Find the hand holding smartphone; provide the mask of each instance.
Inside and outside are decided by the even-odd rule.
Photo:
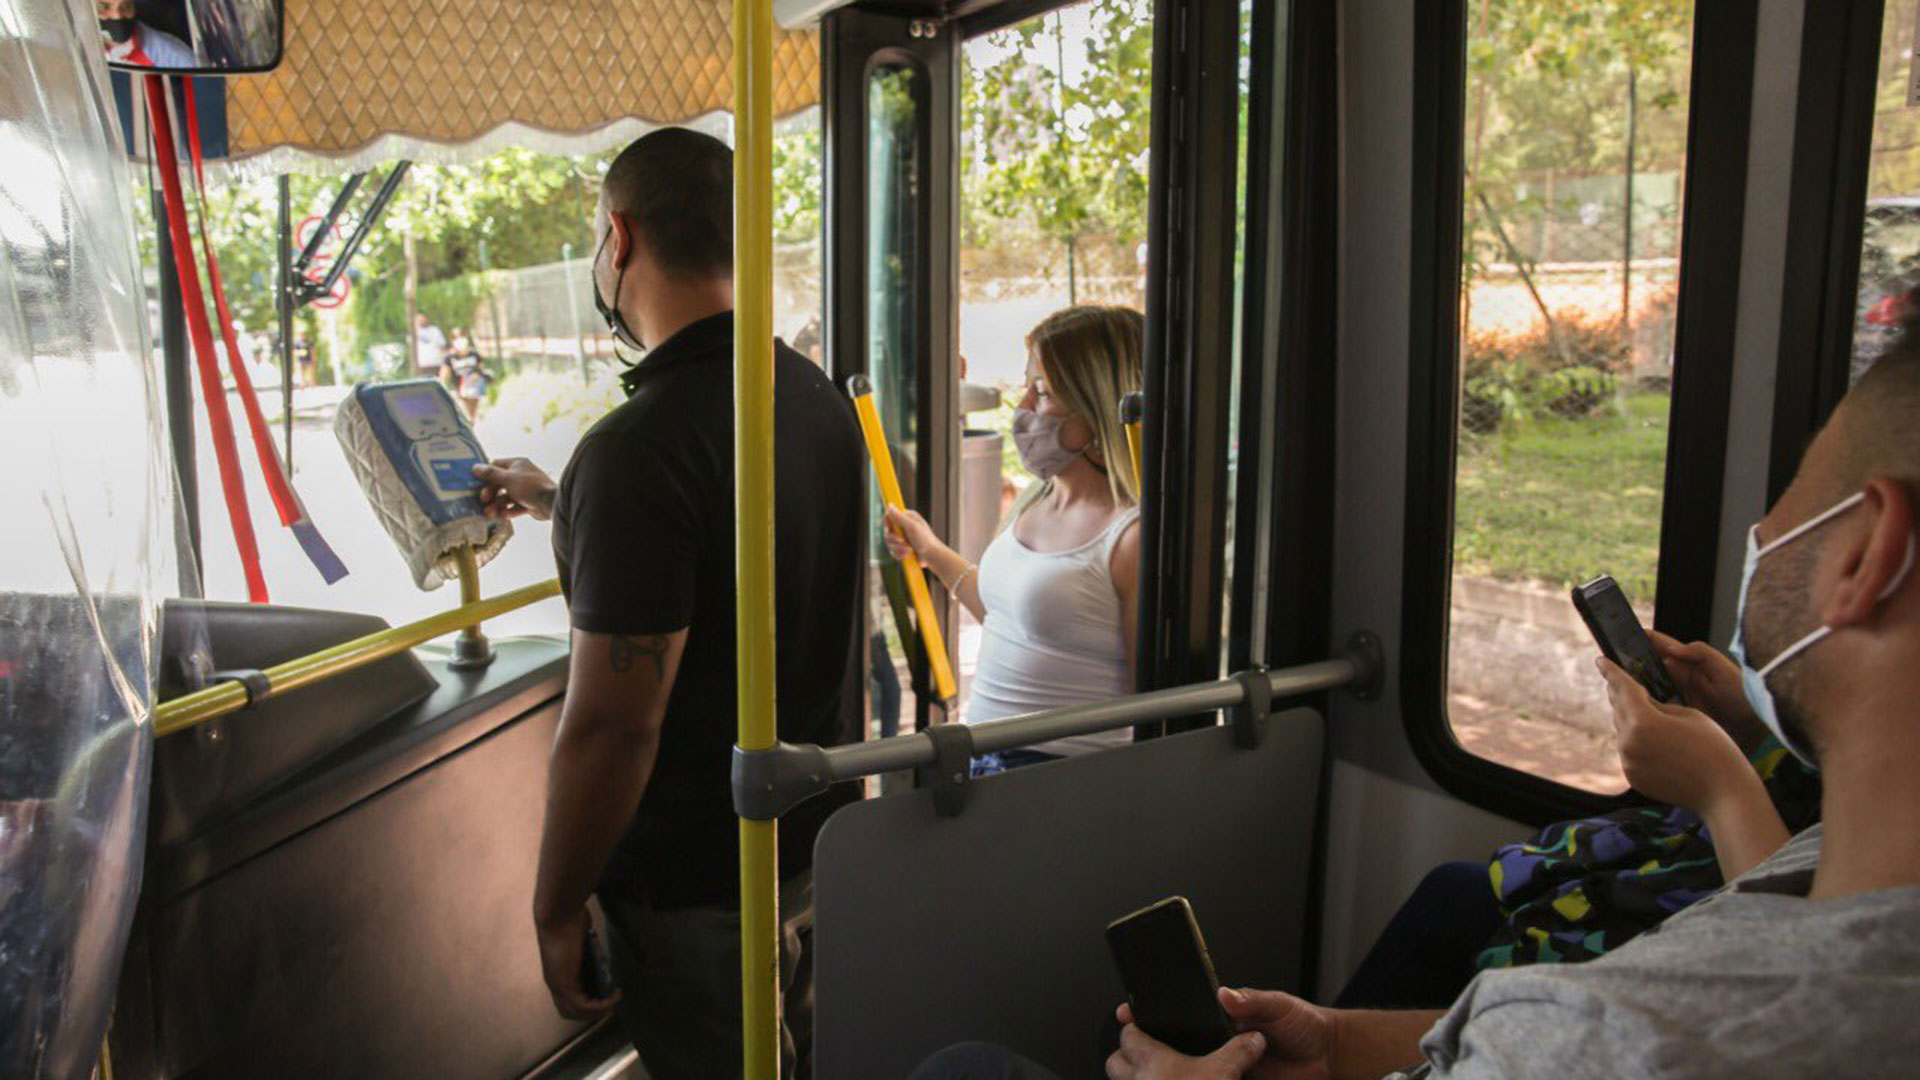
[[[1666,670],[1624,592],[1612,577],[1604,574],[1572,589],[1572,601],[1606,657],[1619,666],[1644,687],[1655,700],[1664,703],[1681,701],[1677,685]]]
[[[1148,1035],[1183,1054],[1196,1057],[1211,1054],[1235,1037],[1237,1032],[1219,1002],[1219,984],[1191,907],[1185,897],[1173,896],[1116,920],[1106,928],[1108,942],[1137,1026]]]

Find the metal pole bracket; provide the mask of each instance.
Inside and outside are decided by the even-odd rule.
[[[1385,665],[1384,651],[1380,638],[1371,631],[1362,630],[1354,633],[1348,639],[1342,653],[1355,667],[1354,678],[1347,688],[1356,699],[1370,701],[1378,698],[1384,681]]]
[[[932,790],[936,813],[942,817],[956,816],[964,806],[967,784],[970,778],[974,746],[971,729],[965,723],[950,722],[928,726],[922,733],[934,743],[935,762],[921,770],[921,783]]]
[[[1272,685],[1268,668],[1264,665],[1256,665],[1249,670],[1236,674],[1233,678],[1243,686],[1245,696],[1243,702],[1231,710],[1235,745],[1243,749],[1255,749],[1260,743],[1264,724],[1271,712],[1272,696]]]
[[[239,684],[246,693],[246,703],[242,709],[252,709],[268,698],[271,693],[271,681],[264,671],[257,669],[233,669],[213,672],[208,678],[209,685],[224,682],[234,682]]]
[[[816,745],[800,745],[778,742],[774,746],[756,751],[735,747],[731,770],[734,809],[739,818],[758,821],[774,820],[800,803],[827,790],[831,784],[829,764],[824,748]]]

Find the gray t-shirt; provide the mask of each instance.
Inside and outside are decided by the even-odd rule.
[[[1920,1076],[1920,885],[1822,901],[1807,900],[1821,844],[1817,824],[1735,882],[1615,952],[1581,965],[1545,964],[1481,974],[1421,1043],[1429,1064],[1404,1076],[1476,1080],[1659,1078],[1818,1078]]]

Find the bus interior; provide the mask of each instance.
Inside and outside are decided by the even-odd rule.
[[[1920,150],[1909,93],[1916,9],[1897,0],[1077,0],[739,0],[780,28],[759,42],[765,117],[736,114],[732,16],[708,0],[478,4],[286,3],[279,62],[171,80],[101,66],[91,10],[78,0],[0,0],[0,225],[0,444],[30,475],[0,538],[0,873],[0,941],[29,953],[2,1070],[28,1077],[549,1080],[647,1075],[618,1026],[561,1019],[543,984],[528,913],[569,647],[545,529],[529,523],[434,594],[415,587],[333,442],[334,413],[376,369],[329,356],[331,390],[302,375],[294,322],[332,332],[400,286],[356,269],[355,247],[432,172],[514,152],[585,161],[661,125],[770,138],[812,207],[791,239],[741,236],[773,283],[764,321],[844,385],[870,386],[905,503],[975,552],[991,537],[1012,486],[1005,387],[1022,381],[1024,327],[1066,302],[1120,303],[1146,313],[1137,694],[1037,719],[1048,733],[1134,727],[1130,745],[974,780],[963,763],[996,735],[959,737],[979,626],[938,584],[917,616],[872,495],[857,663],[846,673],[843,748],[749,747],[735,805],[766,822],[833,782],[866,795],[830,818],[815,850],[813,1076],[901,1077],[942,1045],[978,1038],[1012,1045],[1070,1076],[1100,1076],[1121,991],[1101,931],[1113,918],[1175,893],[1191,900],[1222,981],[1330,998],[1427,870],[1631,801],[1570,585],[1611,572],[1647,624],[1685,642],[1733,637],[1747,530],[1792,478],[1801,450],[1891,334],[1890,304],[1919,282]],[[563,460],[616,366],[587,296],[587,235],[551,266],[485,270],[504,286],[466,309],[481,341],[539,340],[567,388],[536,426],[490,401],[476,423],[491,452]],[[193,198],[204,152],[208,202],[246,185],[266,193],[224,288],[261,295],[277,335],[246,392],[196,370],[202,282],[181,280],[164,186]],[[226,469],[236,433],[292,470],[297,508],[253,475],[247,562]],[[507,246],[487,221],[453,217],[423,245]],[[336,587],[309,541],[317,528],[353,574]],[[926,654],[928,616],[959,693],[945,694]],[[585,231],[592,187],[558,210]]]

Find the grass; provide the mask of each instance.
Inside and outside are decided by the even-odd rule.
[[[1613,574],[1631,599],[1650,604],[1656,579],[1670,398],[1664,393],[1642,392],[1625,395],[1613,408],[1580,420],[1542,419],[1483,437],[1462,440],[1456,501],[1455,566],[1457,573],[1567,587],[1603,572]]]

